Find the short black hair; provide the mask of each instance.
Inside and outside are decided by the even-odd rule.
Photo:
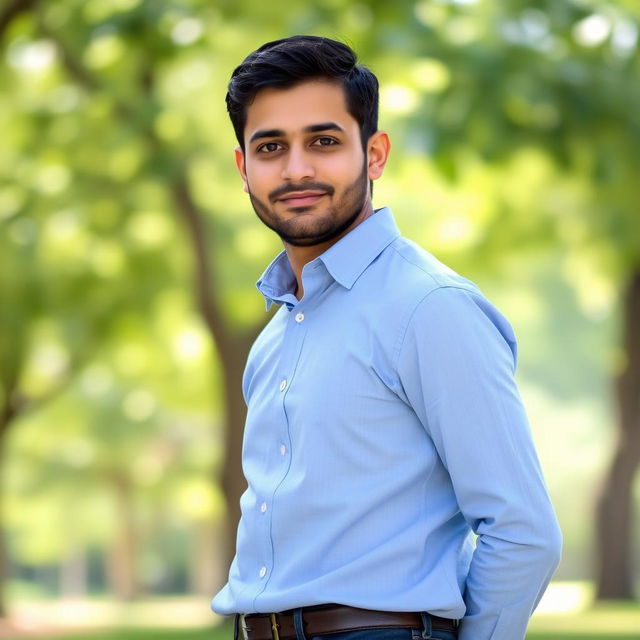
[[[359,125],[363,150],[371,135],[377,131],[379,94],[377,77],[367,68],[357,63],[357,54],[346,44],[327,38],[308,35],[298,35],[266,43],[253,52],[233,71],[226,96],[227,109],[240,147],[244,150],[244,130],[247,118],[247,108],[261,89],[270,88],[289,88],[307,80],[320,79],[335,80],[343,86],[348,111]]]

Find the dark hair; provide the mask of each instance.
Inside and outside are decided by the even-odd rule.
[[[371,135],[377,131],[378,121],[378,82],[376,76],[367,68],[357,63],[357,56],[351,48],[340,42],[322,37],[306,35],[298,35],[266,43],[248,56],[233,72],[226,97],[227,108],[239,145],[244,151],[244,130],[247,118],[247,108],[262,88],[288,88],[305,81],[319,78],[339,81],[343,88],[348,112],[358,121],[363,148]]]

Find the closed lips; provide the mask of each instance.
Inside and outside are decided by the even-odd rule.
[[[316,199],[326,194],[323,192],[318,192],[307,191],[303,192],[295,192],[287,194],[280,198],[280,200],[286,202],[292,200],[297,200]]]

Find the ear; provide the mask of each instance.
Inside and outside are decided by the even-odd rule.
[[[382,176],[390,151],[390,140],[388,134],[383,131],[378,131],[369,138],[367,146],[368,176],[370,180],[375,180]]]
[[[247,194],[249,191],[246,173],[245,158],[244,153],[240,147],[235,148],[235,159],[236,165],[243,181],[244,190]]]

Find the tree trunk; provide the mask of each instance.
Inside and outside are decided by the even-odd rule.
[[[241,385],[243,372],[247,355],[255,337],[264,324],[264,320],[248,330],[237,330],[226,321],[218,293],[218,275],[209,251],[213,241],[208,236],[204,219],[193,197],[186,174],[178,172],[174,178],[171,189],[173,197],[184,224],[188,239],[193,249],[194,263],[194,291],[198,306],[213,342],[217,348],[222,366],[224,383],[225,453],[222,475],[222,487],[227,508],[226,525],[221,542],[223,553],[223,565],[228,568],[234,555],[236,531],[240,516],[239,499],[246,486],[241,470],[241,454],[244,423],[246,414]]]
[[[4,522],[4,498],[5,494],[4,490],[5,484],[5,456],[7,429],[9,423],[3,420],[0,426],[0,618],[6,617],[7,613],[4,590],[8,576],[8,553],[7,553]]]
[[[240,517],[240,498],[246,487],[241,465],[241,454],[246,411],[241,384],[246,358],[252,342],[252,338],[243,335],[218,346],[224,373],[225,389],[226,426],[225,437],[225,454],[222,475],[222,487],[227,507],[227,514],[223,531],[223,566],[227,569],[230,565],[235,552],[236,531]]]
[[[596,597],[600,600],[609,599],[621,600],[634,598],[633,577],[634,560],[632,548],[633,530],[633,482],[640,463],[640,269],[636,269],[631,275],[623,300],[623,347],[627,360],[616,381],[616,394],[618,406],[618,426],[616,447],[610,466],[605,476],[603,488],[598,502],[596,527],[597,541],[596,551],[597,583]]]
[[[199,519],[193,521],[190,526],[189,585],[190,592],[210,598],[219,586],[222,578],[226,578],[226,571],[228,567],[224,566],[224,575],[222,570],[220,553],[215,543],[219,536],[219,532],[223,525],[222,521],[209,519]],[[226,519],[224,525],[226,529]]]
[[[63,598],[77,598],[86,597],[88,592],[87,579],[87,557],[86,550],[80,541],[72,534],[68,552],[66,557],[63,561],[60,573],[60,591]]]
[[[3,386],[5,395],[4,402],[0,408],[0,619],[8,614],[5,595],[5,586],[9,576],[9,559],[4,522],[4,499],[5,493],[4,489],[6,484],[5,471],[6,467],[5,462],[8,437],[11,426],[19,414],[19,403],[17,399],[16,387],[20,368],[16,367],[9,371],[7,376]]]
[[[115,492],[117,525],[114,543],[108,558],[107,574],[110,582],[111,590],[118,599],[124,601],[131,601],[139,597],[139,584],[137,579],[136,562],[137,540],[137,529],[135,521],[135,507],[133,503],[133,488],[130,480],[121,470],[114,470],[110,479]]]
[[[211,337],[220,354],[225,382],[225,420],[226,434],[225,459],[222,477],[222,486],[228,508],[226,531],[223,542],[225,566],[229,565],[234,553],[236,529],[240,514],[239,500],[245,486],[241,468],[241,451],[245,414],[245,408],[241,390],[241,380],[246,356],[254,337],[262,326],[262,321],[250,331],[238,331],[227,325],[217,291],[218,277],[214,262],[210,258],[210,248],[214,239],[206,233],[205,224],[201,211],[192,194],[187,173],[181,165],[168,183],[169,192],[182,219],[194,256],[194,270],[195,298]],[[56,43],[61,62],[71,77],[88,91],[95,91],[102,89],[101,83],[68,48],[55,30],[49,28],[42,19],[38,23],[39,32]],[[143,134],[157,156],[172,157],[171,153],[150,126]],[[115,112],[120,119],[129,121],[137,114],[135,105],[117,100],[115,104]],[[144,96],[153,95],[154,67],[147,67],[140,77]],[[161,175],[163,182],[167,176]]]

